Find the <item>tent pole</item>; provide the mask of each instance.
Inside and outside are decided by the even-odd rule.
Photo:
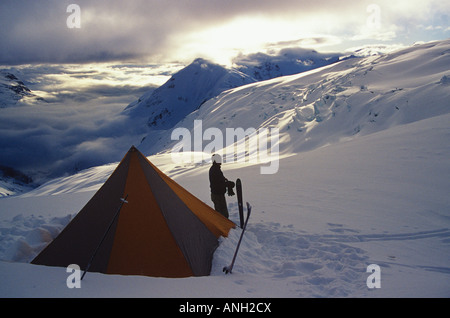
[[[108,233],[115,221],[124,203],[129,203],[126,200],[128,196],[128,193],[125,198],[121,198],[121,203],[111,222],[101,240],[95,251],[92,256],[87,266],[82,275],[81,279],[82,281],[86,273],[89,269],[91,265],[93,260],[97,253],[101,245],[106,237]]]

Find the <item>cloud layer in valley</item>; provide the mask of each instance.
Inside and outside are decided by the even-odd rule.
[[[132,144],[139,142],[140,129],[144,129],[146,125],[130,124],[127,117],[121,115],[121,111],[130,103],[167,80],[171,73],[179,69],[182,65],[167,65],[163,67],[155,65],[118,65],[44,65],[13,67],[6,70],[19,78],[32,92],[44,100],[29,105],[24,101],[0,110],[0,146],[2,150],[0,154],[0,165],[12,167],[29,174],[38,182],[41,177],[52,177],[74,172],[93,166],[118,161]]]

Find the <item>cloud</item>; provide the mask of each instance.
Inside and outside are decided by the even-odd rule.
[[[50,177],[56,177],[90,167],[120,160],[131,145],[139,142],[145,128],[145,123],[133,122],[119,114],[128,104],[156,86],[147,85],[149,74],[168,76],[167,71],[158,67],[130,65],[117,65],[105,67],[86,65],[82,67],[53,65],[15,67],[9,70],[28,85],[34,93],[44,97],[47,101],[27,106],[0,109],[0,165],[12,167],[30,175],[38,182]]]
[[[416,1],[328,0],[309,1],[295,0],[163,0],[143,0],[125,1],[117,0],[75,1],[81,8],[81,29],[68,29],[66,21],[70,14],[66,12],[67,7],[73,1],[49,0],[0,1],[0,41],[2,48],[0,55],[0,64],[47,63],[77,63],[119,61],[134,61],[148,59],[155,61],[192,60],[192,56],[201,54],[207,47],[203,44],[218,37],[218,27],[230,25],[236,21],[262,21],[259,25],[246,24],[241,27],[249,42],[267,24],[266,30],[277,26],[279,21],[286,21],[282,26],[285,32],[273,32],[279,35],[280,39],[268,39],[271,43],[318,37],[317,34],[350,39],[354,36],[376,37],[376,33],[360,32],[361,25],[365,24],[369,14],[366,9],[372,3],[377,3],[381,10],[382,21],[390,31],[393,25],[397,27],[396,37],[401,30],[410,29],[420,21],[423,25],[431,25],[425,20],[439,14],[449,16],[449,6],[446,2],[432,0]],[[238,52],[243,42],[234,42],[230,40],[227,44],[216,41],[215,45],[223,45],[210,53],[225,49],[232,53]],[[205,31],[209,39],[194,36]],[[239,32],[234,31],[229,37],[239,37]],[[293,31],[288,37],[282,36]]]
[[[333,36],[329,36],[323,35],[325,36],[303,37],[305,38],[296,39],[285,41],[280,41],[271,43],[267,43],[266,48],[268,50],[274,50],[286,48],[298,47],[305,48],[325,46],[337,44],[341,42],[337,37]]]
[[[130,145],[138,141],[135,127],[128,122],[127,118],[112,114],[105,106],[87,110],[82,108],[64,107],[60,105],[41,105],[29,107],[24,111],[23,107],[2,109],[2,115],[0,119],[0,146],[2,150],[0,154],[0,163],[5,166],[13,167],[25,173],[29,174],[35,179],[60,176],[66,173],[72,173],[92,166],[119,161]]]

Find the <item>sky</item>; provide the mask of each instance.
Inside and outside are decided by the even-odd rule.
[[[163,84],[175,72],[199,57],[229,66],[236,60],[242,60],[259,52],[274,55],[288,48],[314,49],[319,52],[342,52],[368,46],[387,51],[423,42],[450,38],[450,2],[438,0],[183,0],[0,0],[0,69],[7,69],[20,79],[37,95],[44,98],[47,102],[27,107],[0,108],[0,165],[12,166],[31,175],[36,180],[67,174],[89,167],[119,160],[140,134],[140,128],[130,124],[120,112],[129,104],[150,90]]]
[[[450,2],[439,0],[278,0],[99,0],[92,1],[79,0],[1,0],[0,5],[0,42],[2,46],[0,53],[0,65],[32,63],[81,63],[123,61],[154,63],[179,62],[187,63],[198,57],[208,58],[218,63],[227,64],[236,55],[263,51],[272,52],[285,47],[299,46],[311,48],[321,51],[340,51],[366,44],[381,43],[388,45],[410,45],[415,42],[445,39],[450,35],[449,17],[450,13]],[[78,9],[73,9],[70,4],[76,4]]]

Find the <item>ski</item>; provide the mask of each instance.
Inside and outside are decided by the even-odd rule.
[[[244,224],[243,202],[242,189],[242,183],[240,179],[238,178],[236,181],[236,188],[238,204],[240,221],[240,227],[243,228]]]
[[[251,213],[251,209],[252,209],[251,205],[247,202],[247,214],[245,222],[242,228],[242,231],[236,248],[232,261],[230,265],[223,268],[223,272],[225,272],[225,274],[232,273],[232,271],[236,258],[242,239],[248,223],[249,218]]]

